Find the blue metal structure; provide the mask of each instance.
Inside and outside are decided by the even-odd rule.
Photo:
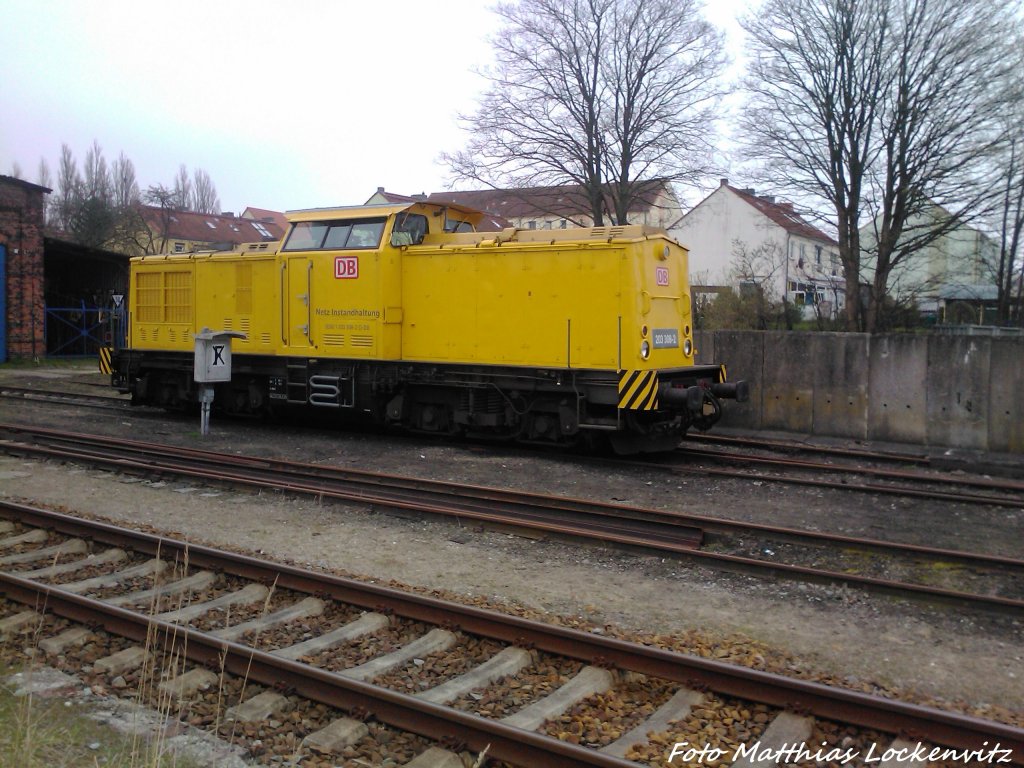
[[[51,356],[92,356],[97,355],[100,347],[108,345],[109,341],[106,337],[109,331],[110,310],[86,305],[84,300],[79,307],[46,307],[46,344],[47,354]]]

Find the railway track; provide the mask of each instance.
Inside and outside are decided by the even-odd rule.
[[[0,398],[37,403],[68,405],[105,410],[125,411],[132,410],[130,400],[125,397],[113,395],[113,389],[109,395],[93,395],[89,394],[13,386],[2,384],[0,388]],[[134,409],[132,413],[147,413],[146,409]]]
[[[389,475],[328,466],[241,456],[122,439],[0,424],[0,449],[13,454],[77,461],[127,473],[171,475],[196,481],[284,491],[405,512],[435,514],[482,523],[656,551],[719,568],[775,578],[853,587],[890,595],[995,612],[1016,617],[1024,613],[1024,561],[1014,558],[884,541],[687,514]]]
[[[706,433],[688,433],[684,440],[684,448],[688,445],[724,446],[730,448],[741,448],[761,450],[790,455],[806,454],[823,456],[849,458],[861,461],[879,462],[900,465],[908,465],[925,467],[932,466],[932,458],[924,454],[900,453],[802,443],[790,441]]]
[[[660,467],[671,471],[719,477],[749,479],[854,492],[943,501],[955,503],[1017,508],[1024,508],[1024,482],[1011,479],[997,479],[985,476],[915,471],[831,461],[815,461],[728,450],[706,449],[683,446],[668,458],[654,458],[646,462],[624,461],[642,467]]]
[[[41,657],[73,659],[88,626],[124,640],[99,645],[107,656],[93,652],[87,673],[109,682],[116,675],[129,690],[147,688],[136,672],[143,663],[161,671],[148,687],[173,696],[180,718],[230,724],[284,720],[305,745],[324,751],[351,748],[351,740],[329,741],[341,732],[366,739],[366,723],[381,723],[517,766],[635,766],[632,758],[660,766],[696,727],[718,717],[710,731],[730,737],[703,745],[726,751],[804,741],[816,750],[822,738],[844,736],[830,747],[856,752],[911,747],[898,734],[910,734],[931,746],[964,749],[998,748],[1016,764],[1024,764],[1024,728],[796,679],[320,573],[21,505],[1,504],[0,521],[0,589],[7,600],[28,608],[3,605],[0,633],[10,636],[28,627]],[[186,703],[198,694],[203,680],[220,680],[224,710],[194,718]],[[597,714],[618,696],[634,702],[633,717],[608,723]],[[284,714],[299,698],[323,704],[323,717],[288,719]],[[554,683],[537,685],[537,668],[558,668]],[[445,765],[436,752],[409,765]],[[180,659],[171,670],[161,665],[168,659]],[[259,725],[235,730],[261,734]]]

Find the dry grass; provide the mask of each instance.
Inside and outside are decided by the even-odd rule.
[[[31,696],[15,696],[13,690],[0,685],[0,765],[21,768],[194,768],[194,763],[174,756],[154,754],[153,745],[119,733],[92,720],[76,705],[61,698],[43,699]],[[3,670],[3,677],[7,677],[12,670]]]

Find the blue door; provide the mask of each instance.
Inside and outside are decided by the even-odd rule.
[[[8,358],[7,355],[7,304],[6,281],[6,247],[0,243],[0,362],[6,362]]]

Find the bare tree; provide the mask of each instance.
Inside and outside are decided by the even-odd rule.
[[[111,193],[111,179],[107,164],[98,141],[94,140],[86,155],[83,172],[82,196],[87,199],[94,198],[109,204]]]
[[[52,190],[53,186],[53,180],[49,165],[45,158],[41,158],[37,167],[37,175],[36,182],[38,185]],[[50,213],[48,205],[44,205],[43,215],[44,217],[44,224],[50,225]]]
[[[632,202],[647,192],[641,179],[666,178],[692,183],[712,171],[714,109],[723,93],[718,80],[725,63],[722,35],[701,18],[698,4],[690,0],[625,0],[612,6],[612,40],[604,67],[611,97],[606,133],[613,139],[606,146],[608,166],[603,176],[611,182],[612,207],[616,222],[625,224]]]
[[[39,164],[37,168],[37,179],[36,183],[40,186],[52,189],[53,180],[49,165],[45,158],[40,158]]]
[[[799,319],[799,312],[789,306],[787,290],[784,284],[787,255],[785,248],[777,240],[769,239],[752,248],[744,241],[735,238],[732,243],[732,260],[731,273],[732,282],[739,284],[739,300],[753,322],[752,328],[764,330],[774,327],[780,320],[788,330],[792,330],[794,315]],[[776,297],[780,285],[782,289],[779,302]]]
[[[220,201],[213,183],[208,173],[198,168],[194,171],[191,201],[191,210],[202,213],[220,214]]]
[[[999,117],[1012,103],[1015,90],[1010,87],[1019,78],[1007,29],[1012,29],[1014,4],[997,0],[901,0],[892,16],[891,79],[882,95],[879,122],[880,158],[870,173],[874,236],[874,270],[866,330],[877,329],[891,271],[922,248],[982,216],[991,194],[994,178],[986,173],[990,157],[1000,141]],[[928,214],[939,202],[947,215],[935,217]]]
[[[847,328],[876,329],[891,271],[914,252],[977,215],[987,194],[980,164],[994,147],[993,119],[1007,102],[1006,84],[1012,80],[1006,30],[1013,28],[1010,0],[769,0],[757,17],[745,22],[753,42],[754,60],[750,76],[751,106],[744,119],[748,156],[761,158],[766,175],[792,192],[800,192],[811,205],[824,204],[835,216],[847,290]],[[859,291],[863,250],[859,230],[867,218],[876,222],[867,315],[862,318]],[[949,207],[951,215],[937,219],[924,214],[937,202]]]
[[[11,169],[9,173],[10,177],[16,179],[21,179],[23,174],[22,169],[20,165],[17,161],[13,161],[11,165]]]
[[[747,140],[746,155],[762,162],[764,183],[815,204],[821,200],[835,216],[840,257],[846,284],[846,327],[856,329],[861,323],[858,293],[861,255],[859,231],[866,170],[879,152],[873,136],[880,92],[884,86],[888,3],[829,0],[768,0],[759,15],[744,22],[754,53],[746,86],[751,99],[741,123]]]
[[[179,169],[174,181],[172,207],[182,211],[188,211],[192,210],[192,183],[186,166],[183,162],[179,167]]]
[[[52,196],[50,201],[51,217],[54,226],[65,232],[70,230],[72,217],[74,216],[76,205],[82,194],[82,180],[72,152],[66,143],[62,144],[60,160],[58,165],[56,194]]]
[[[594,223],[601,226],[609,214],[619,223],[626,223],[631,202],[651,191],[642,178],[687,179],[706,166],[712,144],[709,111],[720,94],[716,81],[723,64],[722,36],[701,19],[695,0],[525,0],[501,3],[496,10],[505,24],[493,42],[498,56],[495,70],[484,73],[491,85],[474,114],[462,118],[472,137],[463,151],[442,156],[457,177],[496,187],[510,188],[576,184]]]
[[[144,226],[138,230],[136,245],[143,254],[161,253],[166,251],[171,221],[176,210],[181,210],[178,206],[178,189],[173,190],[161,185],[153,185],[148,188],[143,199],[146,204],[156,209],[156,215],[155,220],[144,221]]]
[[[111,167],[111,193],[113,205],[119,210],[124,211],[137,204],[140,200],[140,192],[133,163],[122,151]]]
[[[998,214],[999,252],[996,262],[991,267],[998,290],[997,323],[1007,325],[1015,321],[1019,325],[1024,326],[1024,296],[1021,283],[1024,279],[1024,267],[1020,263],[1024,233],[1024,107],[1009,116],[1006,122],[1007,132],[997,166],[1001,173],[1001,181],[995,188],[998,193]]]

